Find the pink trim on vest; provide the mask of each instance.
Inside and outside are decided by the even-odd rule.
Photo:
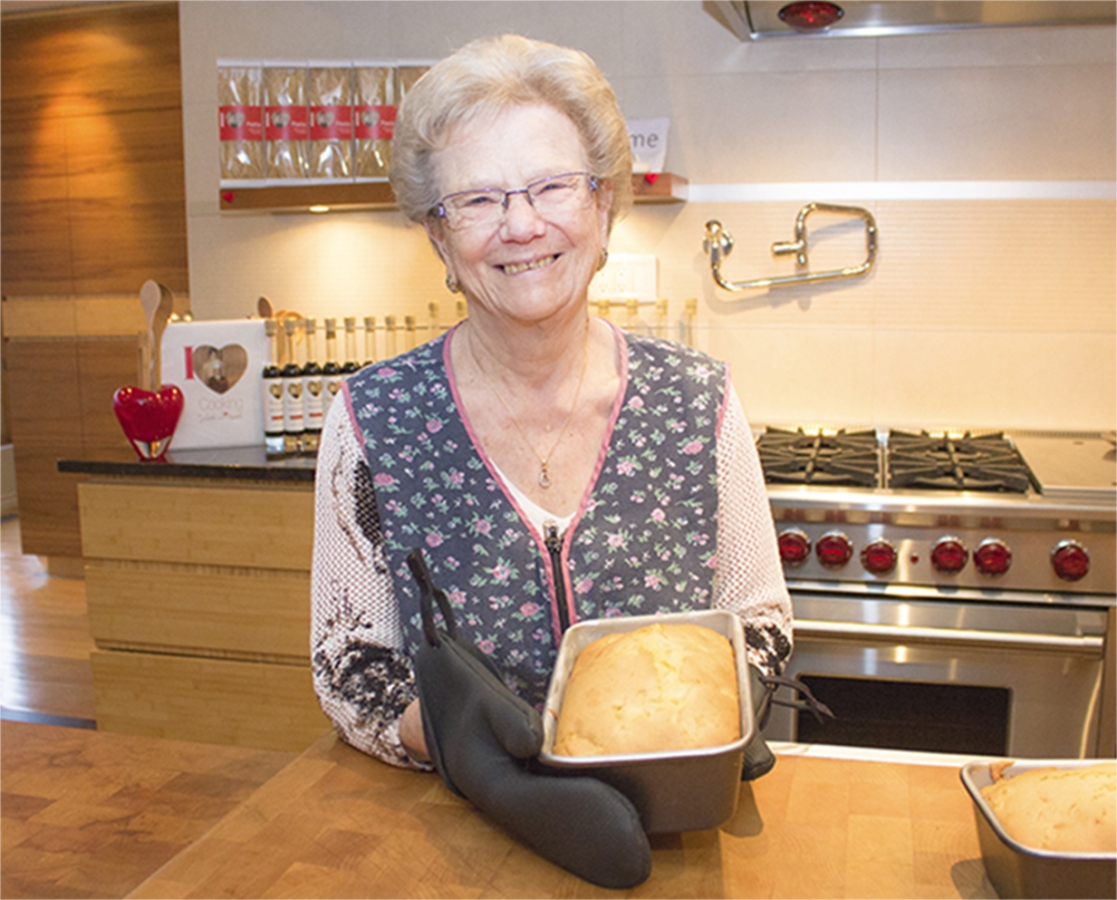
[[[560,643],[562,635],[557,599],[554,588],[556,578],[552,569],[551,556],[542,537],[532,526],[528,517],[508,489],[482,445],[472,425],[461,398],[455,373],[451,363],[451,344],[461,321],[447,330],[443,348],[443,362],[450,390],[464,427],[475,450],[489,473],[519,517],[536,544],[548,573],[548,588],[556,646]],[[606,320],[605,324],[613,330],[620,359],[620,383],[593,473],[577,510],[564,536],[560,559],[565,571],[570,572],[568,554],[576,528],[585,511],[607,457],[615,426],[621,411],[628,384],[629,367],[628,346],[620,329]],[[567,617],[570,624],[575,624],[577,617],[573,595],[573,586],[565,578]]]
[[[353,407],[352,397],[347,379],[341,381],[341,386],[345,408],[349,418],[351,427],[355,436],[359,436],[363,434],[358,424]]]

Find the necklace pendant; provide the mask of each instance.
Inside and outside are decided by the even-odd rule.
[[[539,486],[547,490],[551,485],[551,480],[549,476],[546,463],[542,463],[538,480]]]

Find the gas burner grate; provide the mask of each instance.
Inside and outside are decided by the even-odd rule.
[[[757,448],[766,483],[877,487],[880,479],[880,455],[876,433],[872,431],[848,432],[842,431],[832,434],[816,433],[808,434],[800,428],[793,432],[769,427],[757,440]]]
[[[1018,451],[1001,433],[973,435],[967,431],[962,437],[934,436],[925,431],[917,434],[890,430],[888,442],[888,486],[894,488],[917,488],[1022,493],[1039,488],[1034,476]]]

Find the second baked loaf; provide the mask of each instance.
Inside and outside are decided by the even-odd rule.
[[[986,787],[981,792],[1007,833],[1020,844],[1042,850],[1069,852],[1117,852],[1117,762],[1107,761],[1094,765],[1069,769],[1050,767],[1033,769],[1011,777],[1003,777]]]

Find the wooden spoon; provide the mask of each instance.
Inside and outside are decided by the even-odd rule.
[[[274,308],[270,300],[265,296],[259,297],[257,307],[259,316],[264,319],[274,318]]]
[[[147,355],[148,368],[142,373],[141,388],[151,390],[150,360],[154,341],[154,330],[153,323],[161,298],[158,284],[150,279],[142,285],[140,292],[140,301],[144,312],[147,325]]]
[[[149,280],[141,287],[141,302],[148,316],[151,357],[149,380],[149,390],[158,391],[161,386],[161,341],[169,318],[173,310],[173,296],[169,289],[155,281]]]

